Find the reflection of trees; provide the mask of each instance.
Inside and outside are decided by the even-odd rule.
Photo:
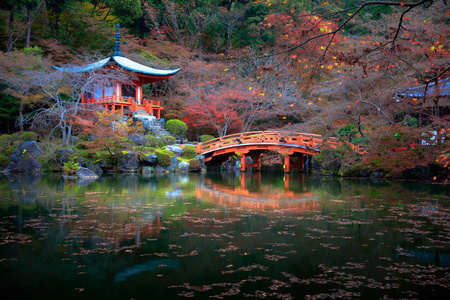
[[[25,204],[31,204],[35,202],[37,198],[40,193],[40,190],[38,186],[38,182],[42,179],[42,175],[22,174],[9,174],[8,179],[10,180],[10,184],[9,188],[13,191],[16,196],[18,201]]]
[[[3,201],[3,209],[15,208],[18,212],[15,223],[38,238],[43,237],[57,248],[63,246],[64,251],[71,253],[85,254],[93,252],[108,252],[120,250],[124,247],[137,247],[141,245],[143,240],[160,235],[161,230],[163,230],[168,208],[170,213],[184,212],[186,205],[181,197],[173,197],[174,192],[187,197],[194,196],[195,186],[201,182],[202,176],[190,176],[170,174],[147,178],[136,175],[104,175],[88,186],[80,186],[74,181],[65,181],[57,177],[44,178],[24,175],[11,177],[8,187],[1,191],[2,195],[9,194],[11,201],[7,203]]]

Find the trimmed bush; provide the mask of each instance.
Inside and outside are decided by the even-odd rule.
[[[146,136],[148,139],[148,143],[146,146],[158,148],[162,148],[167,145],[170,145],[175,144],[176,141],[174,137],[170,136],[160,135],[156,136],[152,135],[146,135]]]
[[[133,147],[133,151],[137,153],[142,156],[146,156],[154,153],[155,151],[156,150],[152,147],[144,146],[135,146],[137,147]]]
[[[161,150],[156,150],[155,153],[157,157],[157,164],[163,167],[168,167],[171,163],[171,155],[167,152],[169,151]]]
[[[38,137],[38,135],[34,132],[23,132],[21,136],[21,139],[24,141],[36,141]]]
[[[210,140],[215,139],[215,137],[210,135],[201,135],[200,138],[202,143],[205,142],[209,141]]]
[[[84,150],[88,149],[88,148],[83,141],[81,141],[79,142],[75,145],[76,150],[77,149]]]
[[[10,160],[7,156],[3,155],[0,155],[0,166],[5,166],[9,165],[10,161]]]
[[[166,145],[172,145],[176,143],[176,139],[172,136],[164,135],[160,135],[165,141]]]
[[[166,129],[171,133],[178,136],[185,137],[188,129],[186,123],[180,120],[175,119],[171,119],[166,122]]]
[[[202,168],[202,165],[199,159],[193,159],[189,161],[189,171],[192,172],[200,172]]]
[[[0,136],[0,151],[3,151],[8,148],[13,141],[13,139],[11,135],[10,135],[5,134]]]
[[[17,144],[19,143],[15,142],[11,145],[13,146],[8,146],[3,152],[3,154],[9,157],[14,151],[17,146]]]
[[[194,146],[190,145],[187,145],[183,147],[182,157],[186,159],[190,159],[194,158],[197,154],[196,148]]]

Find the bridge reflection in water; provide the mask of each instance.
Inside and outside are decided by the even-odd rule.
[[[214,182],[211,178],[206,178],[203,186],[198,186],[196,192],[197,198],[227,207],[238,208],[245,210],[254,210],[266,212],[272,211],[276,212],[297,213],[316,211],[320,210],[320,206],[318,197],[313,195],[313,192],[307,190],[303,184],[303,175],[295,176],[292,181],[289,174],[285,174],[281,185],[271,181],[261,182],[261,173],[249,174],[241,173],[240,178],[239,185],[228,185],[222,182]]]

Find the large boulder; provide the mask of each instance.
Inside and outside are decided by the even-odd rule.
[[[157,161],[157,155],[155,154],[151,154],[149,155],[148,155],[141,160],[141,164],[144,166],[155,166]]]
[[[43,172],[42,164],[38,162],[36,158],[28,158],[27,160],[16,162],[11,162],[9,166],[9,171],[12,173],[27,173],[38,174]]]
[[[76,175],[78,178],[85,179],[94,179],[100,177],[92,171],[86,168],[81,167],[76,173]]]
[[[183,149],[181,147],[174,145],[167,145],[166,148],[166,150],[168,150],[174,153],[176,155],[174,156],[181,157],[182,155]]]
[[[203,155],[199,155],[194,157],[194,158],[198,159],[202,165],[203,168],[205,163],[205,157]]]
[[[101,176],[103,173],[103,171],[101,167],[97,164],[91,161],[91,162],[88,163],[87,168],[92,171],[99,176]]]
[[[129,173],[133,173],[138,171],[139,167],[139,160],[137,154],[134,152],[130,151],[130,152],[125,153],[122,158],[119,165],[119,170],[122,172]]]
[[[189,169],[187,169],[191,172],[201,172],[203,167],[203,166],[199,159],[192,159],[189,164]]]
[[[76,160],[78,163],[80,167],[86,167],[86,165],[85,161],[83,157],[78,156]]]
[[[30,158],[37,158],[38,156],[43,154],[43,151],[35,141],[28,141],[18,144],[13,153],[9,157],[11,161],[17,163],[17,162],[21,162]]]
[[[140,146],[146,145],[148,143],[149,139],[138,134],[134,133],[135,134],[131,134],[127,137],[135,143],[135,145]]]
[[[36,158],[43,153],[43,152],[39,146],[35,141],[27,141],[19,144],[15,149],[13,153],[9,157],[11,161],[9,168],[10,172],[15,173],[43,173],[42,164],[38,162]]]
[[[177,171],[180,172],[188,172],[189,170],[189,163],[185,161],[180,161],[182,162],[179,162]]]
[[[96,165],[97,165],[104,171],[110,168],[111,168],[111,164],[106,163],[105,160],[102,159],[102,160],[97,161]]]
[[[178,159],[176,157],[172,157],[171,159],[171,163],[170,164],[167,168],[167,170],[172,171],[170,172],[174,172],[178,167],[178,163],[179,165]]]

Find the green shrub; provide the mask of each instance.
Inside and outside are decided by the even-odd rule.
[[[158,148],[162,148],[167,145],[170,145],[175,144],[176,141],[174,137],[170,136],[162,135],[153,136],[155,135],[146,135],[149,141],[147,145],[147,146],[152,147]]]
[[[28,55],[32,55],[43,58],[42,57],[43,51],[39,46],[35,46],[33,47],[24,48],[23,51],[23,52]]]
[[[188,129],[186,123],[180,120],[175,119],[171,119],[166,122],[166,129],[171,133],[178,136],[185,137]]]
[[[12,145],[7,147],[3,152],[4,155],[9,157],[14,151],[17,145],[17,142],[14,142]]]
[[[38,162],[42,164],[43,168],[44,171],[47,172],[62,171],[62,168],[57,158],[56,149],[52,147],[43,147],[43,154],[38,156],[37,158]]]
[[[84,141],[88,141],[88,136],[84,134],[79,134],[77,137],[80,139],[78,140]]]
[[[13,139],[11,135],[10,135],[5,134],[0,136],[0,152],[6,150],[10,145],[13,141]]]
[[[3,155],[0,154],[0,166],[5,166],[9,165],[10,161],[10,160],[7,156]]]
[[[215,137],[210,135],[201,135],[200,138],[201,142],[203,143],[213,139],[215,139]]]
[[[155,151],[156,150],[152,147],[148,147],[147,145],[145,145],[140,146],[135,146],[133,149],[133,151],[141,155],[146,156],[154,153]]]
[[[342,155],[339,151],[332,149],[324,149],[318,154],[314,155],[313,160],[320,165],[320,169],[321,169],[323,175],[337,175],[339,172],[342,162]]]
[[[78,162],[70,161],[64,163],[64,174],[70,176],[70,175],[74,175],[80,168]]]
[[[171,156],[168,152],[170,151],[161,150],[157,150],[155,153],[157,157],[157,164],[163,167],[166,167],[170,165],[171,163]]]
[[[11,136],[11,138],[14,140],[12,141],[16,141],[20,140],[21,136],[22,133],[20,132],[15,132],[17,133],[13,133]]]
[[[189,171],[194,172],[200,172],[202,168],[202,167],[201,163],[199,159],[193,159],[189,161]]]
[[[76,150],[77,149],[84,150],[88,149],[88,148],[83,141],[81,141],[79,142],[75,145]]]
[[[26,141],[36,141],[38,137],[38,135],[34,132],[23,132],[21,136],[21,140]]]
[[[164,140],[166,145],[172,145],[176,143],[176,139],[172,136],[166,135],[160,135]]]
[[[186,159],[190,159],[194,158],[197,154],[196,148],[194,146],[190,145],[185,145],[183,148],[182,157]]]

